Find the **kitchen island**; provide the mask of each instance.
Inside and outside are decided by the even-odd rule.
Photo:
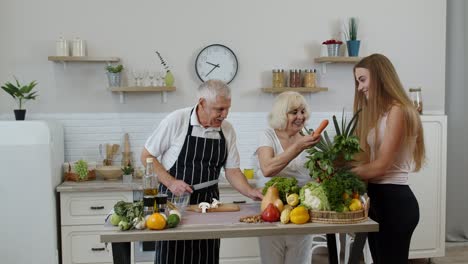
[[[357,263],[363,247],[366,233],[378,231],[378,224],[370,219],[361,223],[351,224],[331,224],[309,223],[301,225],[291,224],[269,223],[258,223],[252,224],[239,222],[239,217],[258,214],[260,210],[258,202],[250,204],[240,204],[241,210],[238,212],[209,213],[203,214],[192,212],[185,212],[182,222],[177,228],[154,231],[148,230],[119,231],[117,228],[113,231],[100,235],[101,242],[106,242],[117,243],[121,245],[120,242],[146,241],[169,240],[206,239],[221,238],[254,237],[280,235],[327,234],[327,241],[329,252],[329,259],[330,263],[338,263],[338,257],[336,253],[336,248],[335,233],[360,233],[357,238],[351,253],[350,263]],[[113,250],[114,259],[114,263],[127,263],[120,260],[124,259],[131,259],[124,254],[130,254],[124,250]]]

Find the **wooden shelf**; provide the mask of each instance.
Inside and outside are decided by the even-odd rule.
[[[328,88],[324,87],[310,87],[312,88],[304,87],[282,87],[278,88],[262,88],[262,91],[268,93],[279,93],[287,91],[292,91],[306,93],[315,93],[323,91],[328,91]]]
[[[111,92],[168,92],[175,91],[177,87],[171,86],[135,86],[131,87],[110,87]]]
[[[121,58],[115,57],[99,57],[79,56],[81,57],[75,56],[49,56],[48,59],[49,61],[60,62],[109,62],[119,62]]]
[[[336,56],[332,57],[319,57],[314,59],[315,62],[318,63],[355,63],[359,62],[362,58],[363,57],[347,57]]]

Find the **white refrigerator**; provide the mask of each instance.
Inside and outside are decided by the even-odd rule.
[[[64,135],[62,126],[58,123],[42,121],[0,121],[0,203],[2,203],[0,217],[0,263],[17,264],[28,264],[33,263],[56,264],[59,258],[58,216],[57,207],[58,198],[55,188],[60,184],[62,176],[61,166],[64,160]]]

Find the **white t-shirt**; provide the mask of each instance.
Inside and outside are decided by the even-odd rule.
[[[224,168],[239,168],[240,164],[240,159],[238,150],[236,144],[236,134],[231,124],[225,120],[222,122],[221,129],[213,127],[204,128],[200,124],[196,114],[196,106],[191,116],[190,113],[193,107],[186,108],[177,110],[171,113],[162,120],[155,131],[146,141],[145,146],[148,152],[159,160],[164,167],[168,170],[174,165],[182,148],[188,131],[189,123],[193,126],[192,131],[192,136],[214,139],[220,139],[220,135],[219,131],[222,130],[225,138],[228,151],[227,159]]]
[[[307,160],[307,154],[304,150],[294,159],[290,161],[288,165],[276,176],[289,177],[295,177],[298,181],[298,185],[301,187],[312,180],[309,174],[309,170],[306,168],[304,166]],[[259,140],[258,148],[264,146],[273,148],[274,154],[275,156],[285,151],[281,145],[280,141],[275,132],[273,128],[268,128],[260,135]],[[256,174],[258,186],[264,186],[272,177],[264,177],[261,169],[258,169]],[[258,159],[258,155],[256,155],[258,168],[260,168],[260,165]]]

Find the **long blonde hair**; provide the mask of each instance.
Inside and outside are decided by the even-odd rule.
[[[360,138],[360,142],[366,153],[364,157],[361,157],[362,161],[369,162],[370,147],[367,142],[367,137],[371,129],[376,127],[380,118],[394,106],[398,106],[404,112],[405,122],[404,128],[405,130],[402,141],[403,145],[407,144],[409,139],[416,136],[416,142],[414,152],[412,153],[415,164],[415,171],[419,170],[424,162],[425,158],[425,150],[422,125],[419,114],[408,97],[402,85],[394,67],[388,58],[381,54],[373,54],[364,58],[360,62],[356,64],[353,71],[355,82],[355,88],[354,111],[355,113],[358,109],[362,109],[356,129],[356,135]],[[364,94],[358,91],[358,82],[355,78],[356,68],[364,68],[369,71],[370,81],[368,89],[369,95],[367,99]],[[377,133],[378,129],[375,129],[376,133],[375,137],[377,138]]]

